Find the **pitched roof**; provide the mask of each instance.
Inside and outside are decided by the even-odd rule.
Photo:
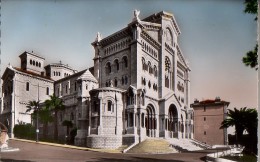
[[[24,70],[20,69],[22,68],[13,67],[13,69],[12,67],[9,69],[13,70],[12,69],[16,71],[29,75],[33,75],[32,76],[38,77],[52,81],[55,81],[49,77],[38,74],[30,71]]]
[[[97,79],[93,76],[91,72],[87,69],[88,70],[85,70],[83,74],[78,77],[78,79],[86,80],[98,83]]]
[[[90,71],[91,70],[87,69],[81,71],[68,76],[60,79],[54,82],[57,83],[58,83],[71,78],[76,77],[79,79],[83,79],[95,82],[98,82],[91,72]]]

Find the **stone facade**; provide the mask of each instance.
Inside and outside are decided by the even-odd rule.
[[[36,81],[37,75],[41,74],[41,78],[47,78],[44,83],[52,86],[50,93],[60,97],[64,102],[66,109],[59,113],[59,137],[64,138],[66,134],[65,128],[60,124],[65,120],[72,121],[73,125],[77,128],[77,134],[75,138],[75,145],[84,146],[95,148],[114,148],[140,142],[149,137],[178,138],[193,138],[193,118],[192,120],[193,109],[189,107],[190,103],[189,98],[190,91],[189,68],[184,58],[178,43],[178,38],[180,34],[180,30],[173,15],[163,11],[140,20],[138,11],[135,11],[133,20],[125,28],[104,38],[98,33],[96,38],[92,45],[95,51],[94,58],[94,67],[83,71],[77,72],[68,66],[60,64],[51,64],[42,69],[44,59],[39,56],[38,68],[25,68],[24,71],[32,70],[35,75],[29,79],[34,85],[43,84]],[[8,87],[9,79],[10,73],[3,75],[4,84],[3,87]],[[29,100],[33,100],[37,92],[35,88],[33,97],[23,98],[24,108]],[[24,89],[20,87],[17,93],[26,93]],[[40,100],[43,101],[49,96],[43,96],[39,95]],[[35,57],[37,55],[30,53],[27,58]],[[3,103],[7,102],[8,98],[4,95]],[[25,59],[24,64],[28,66],[28,60]],[[15,108],[25,111],[21,106]],[[20,120],[23,115],[18,115]],[[49,135],[54,134],[51,130]],[[15,91],[11,93],[17,95]],[[28,118],[25,122],[30,122]],[[10,71],[14,71],[13,67]]]
[[[32,101],[33,100],[37,101],[38,99],[42,102],[49,98],[49,95],[53,94],[53,87],[54,81],[50,78],[43,75],[42,70],[45,68],[41,67],[44,65],[43,58],[35,54],[30,53],[26,52],[20,55],[21,61],[21,68],[13,67],[11,66],[7,67],[2,77],[3,82],[2,87],[2,105],[0,113],[1,115],[1,122],[8,126],[9,136],[13,137],[13,131],[14,125],[20,123],[18,122],[30,123],[32,122],[30,113],[26,113],[28,101]],[[29,60],[24,60],[25,57]]]
[[[214,100],[195,101],[191,106],[194,110],[194,139],[195,139],[210,145],[224,145],[228,144],[227,140],[227,130],[226,128],[222,129],[219,129],[221,125],[221,122],[226,119],[227,108],[229,104],[229,102],[223,101],[221,101],[219,97]]]
[[[193,138],[193,132],[191,131],[193,126],[193,120],[190,118],[193,111],[189,106],[189,101],[190,85],[189,74],[190,70],[184,59],[183,55],[178,44],[178,38],[180,31],[173,15],[164,11],[150,16],[140,21],[138,15],[139,12],[135,11],[135,17],[125,28],[109,36],[102,38],[100,32],[92,44],[95,50],[94,65],[94,75],[99,82],[99,89],[90,91],[91,96],[90,131],[87,140],[87,146],[99,148],[106,147],[110,147],[108,143],[93,144],[93,140],[97,141],[110,136],[109,141],[114,140],[114,144],[118,143],[117,138],[122,136],[120,143],[128,144],[141,142],[148,137],[181,138]]]

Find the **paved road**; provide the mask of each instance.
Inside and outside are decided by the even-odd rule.
[[[152,162],[156,161],[167,162],[197,162],[204,161],[203,158],[207,153],[208,151],[189,152],[185,153],[163,154],[130,154],[108,153],[103,153],[99,152],[87,151],[80,150],[67,148],[52,146],[35,143],[31,143],[19,141],[9,140],[9,146],[21,149],[17,152],[5,152],[0,154],[1,162],[90,162],[88,161],[95,162],[143,162]]]

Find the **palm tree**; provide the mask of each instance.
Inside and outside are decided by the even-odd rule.
[[[220,129],[227,128],[231,126],[235,126],[235,127],[237,142],[241,139],[242,136],[244,131],[246,128],[245,124],[246,122],[245,120],[246,108],[242,108],[239,110],[235,108],[233,109],[235,110],[230,110],[229,108],[227,115],[227,119],[224,120],[221,124],[221,125]]]
[[[256,45],[254,50],[253,51],[249,51],[246,53],[246,57],[245,55],[242,60],[243,62],[246,66],[250,66],[251,68],[255,68],[257,71],[257,67],[258,63],[257,60],[258,56],[257,53],[258,49],[258,45]]]
[[[29,112],[31,112],[33,109],[33,113],[31,114],[36,114],[36,142],[38,142],[38,132],[39,134],[38,129],[38,121],[39,107],[39,101],[32,100],[34,101],[29,101],[27,107],[26,105],[27,108],[26,113]]]
[[[39,119],[42,124],[43,122],[43,136],[46,140],[48,133],[48,124],[49,122],[53,122],[53,118],[51,114],[51,111],[46,108],[43,108],[39,110]]]
[[[248,108],[246,112],[247,113],[246,115],[246,119],[244,119],[248,122],[245,123],[245,128],[250,136],[253,137],[257,135],[258,118],[258,115],[256,109]]]
[[[62,110],[64,110],[65,106],[64,107],[63,103],[62,99],[61,99],[57,97],[54,94],[50,96],[50,99],[47,99],[45,102],[46,108],[52,111],[54,111],[54,139],[57,140],[58,140],[58,112]]]

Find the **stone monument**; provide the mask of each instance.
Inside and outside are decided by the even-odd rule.
[[[14,148],[8,147],[8,142],[9,138],[8,134],[8,130],[6,126],[0,122],[0,152],[6,152],[15,151],[19,151],[19,149],[18,148]]]

